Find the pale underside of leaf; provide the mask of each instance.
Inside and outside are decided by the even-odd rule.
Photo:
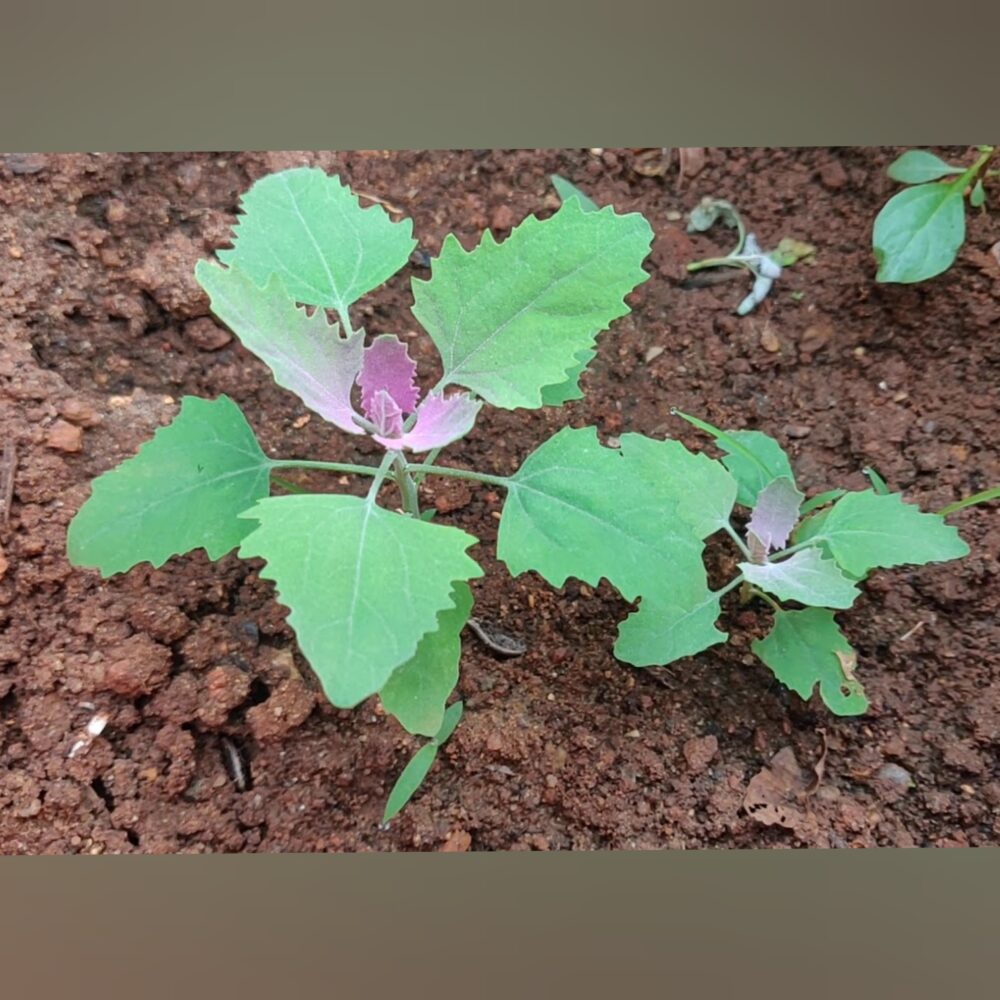
[[[747,530],[758,538],[768,551],[784,548],[791,532],[798,520],[800,507],[805,497],[796,487],[793,481],[786,477],[780,477],[767,485],[759,492]]]
[[[640,214],[618,215],[610,208],[586,213],[575,198],[544,222],[530,216],[499,245],[487,231],[477,249],[466,252],[452,235],[446,239],[429,281],[413,281],[414,314],[428,332],[441,353],[444,372],[440,385],[459,384],[472,390],[492,404],[506,408],[540,407],[545,387],[557,387],[577,377],[581,352],[592,349],[597,335],[629,310],[623,297],[649,276],[640,266],[649,251],[653,232]]]
[[[793,600],[808,605],[841,609],[850,608],[859,593],[855,583],[844,575],[834,560],[823,556],[819,548],[805,548],[783,560],[759,565],[751,563],[739,563],[739,569],[747,580],[783,600]]]
[[[364,433],[354,421],[351,394],[362,364],[365,336],[361,330],[346,338],[340,336],[339,325],[330,323],[322,309],[316,309],[310,314],[295,305],[279,276],[271,276],[265,287],[260,287],[235,265],[223,268],[203,260],[196,265],[196,277],[210,297],[212,309],[236,334],[245,347],[266,363],[271,369],[277,384],[293,392],[311,409],[347,433]]]
[[[74,565],[98,568],[104,576],[124,571],[143,561],[159,568],[172,556],[203,547],[210,559],[217,559],[237,546],[251,528],[237,515],[269,492],[270,460],[265,456],[238,406],[225,395],[213,401],[184,396],[179,414],[140,448],[139,453],[93,481],[91,496],[70,523],[67,540],[68,556]]]
[[[363,209],[352,192],[335,176],[328,176],[320,169],[301,167],[275,173],[258,180],[242,199],[243,212],[234,230],[234,248],[217,252],[222,262],[236,265],[261,286],[274,274],[279,274],[294,301],[335,309],[343,320],[350,304],[388,279],[406,263],[417,242],[412,237],[412,224],[408,218],[395,223],[378,204]]]
[[[288,620],[332,704],[349,709],[381,689],[395,669],[413,657],[423,636],[438,627],[438,614],[454,607],[454,583],[482,575],[482,570],[464,551],[477,540],[456,528],[397,514],[352,496],[324,494],[274,497],[263,500],[243,515],[260,523],[244,541],[239,553],[244,557],[262,557],[268,562],[260,575],[276,582],[279,600],[291,609]]]

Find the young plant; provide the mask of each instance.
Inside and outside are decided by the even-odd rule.
[[[909,150],[896,159],[887,170],[890,178],[910,186],[894,195],[880,211],[874,222],[872,237],[874,254],[879,265],[876,280],[885,283],[916,283],[941,274],[952,265],[965,239],[965,196],[973,208],[982,208],[985,202],[984,178],[988,176],[996,176],[1000,171],[986,169],[995,151],[995,146],[979,146],[977,159],[968,167],[950,164],[926,150]]]
[[[658,639],[666,626],[682,634],[696,627],[699,620],[713,627],[719,612],[718,597],[739,586],[744,601],[759,597],[775,611],[770,634],[752,644],[753,651],[784,685],[806,700],[818,689],[822,701],[837,715],[859,715],[869,706],[857,673],[857,656],[838,628],[834,612],[850,608],[859,594],[858,586],[874,568],[954,560],[966,556],[970,549],[943,516],[970,505],[995,499],[1000,490],[992,489],[950,505],[937,514],[925,513],[892,492],[873,469],[864,469],[873,487],[863,491],[830,490],[807,500],[796,486],[791,463],[778,442],[760,431],[723,431],[699,419],[674,411],[678,416],[711,435],[726,455],[712,466],[711,479],[691,484],[703,533],[725,530],[742,554],[738,575],[697,609],[673,609],[663,616],[653,637]],[[645,633],[624,645],[619,639],[618,656],[638,666],[651,665],[659,650],[647,650]],[[751,512],[742,537],[728,517],[735,504]],[[702,629],[701,649],[710,644],[708,632]],[[711,643],[727,638],[720,632]]]
[[[656,563],[662,506],[643,461],[633,462],[639,524],[632,525],[614,498],[622,484],[622,453],[600,447],[594,429],[560,431],[509,477],[434,464],[439,451],[472,431],[482,405],[534,409],[582,397],[577,381],[595,353],[596,336],[628,311],[623,297],[649,276],[641,267],[653,237],[643,216],[569,202],[545,222],[530,216],[499,245],[488,232],[470,252],[448,235],[427,281],[412,280],[413,314],[438,348],[443,374],[430,391],[421,394],[406,344],[389,331],[370,338],[352,322],[351,306],[405,265],[415,245],[410,221],[393,222],[379,206],[364,208],[339,178],[304,167],[264,177],[245,194],[231,249],[196,264],[196,275],[217,315],[271,370],[276,381],[346,435],[366,435],[385,450],[377,466],[267,456],[237,404],[224,395],[214,400],[184,397],[178,415],[127,461],[94,481],[90,497],[71,522],[67,540],[70,562],[110,576],[146,561],[159,568],[169,557],[202,547],[212,560],[232,551],[266,560],[261,574],[274,582],[300,646],[332,704],[348,709],[375,695],[409,733],[433,738],[394,791],[387,815],[406,801],[458,719],[446,716],[446,705],[458,681],[460,638],[473,604],[469,581],[483,574],[468,552],[478,539],[457,528],[422,518],[417,485],[427,476],[453,476],[507,488],[499,553],[515,574],[536,567],[558,586],[571,571],[595,580],[621,566],[625,591],[633,596]],[[366,497],[332,493],[270,495],[276,472],[296,467],[371,478]],[[402,512],[381,503],[386,481],[396,486]],[[618,536],[635,536],[635,551],[622,556]]]

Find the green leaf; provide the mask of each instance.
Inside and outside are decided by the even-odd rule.
[[[843,574],[833,558],[825,558],[818,548],[806,548],[781,561],[758,565],[747,562],[739,564],[739,568],[747,580],[783,600],[793,600],[808,605],[841,609],[850,608],[859,593],[855,583]]]
[[[278,274],[290,295],[298,302],[335,309],[344,320],[349,305],[388,279],[406,263],[415,246],[410,219],[395,222],[377,205],[365,209],[337,176],[329,176],[320,169],[301,167],[275,173],[259,179],[242,198],[243,214],[234,230],[234,248],[216,253],[221,262],[236,265],[259,286],[265,286],[272,274]]]
[[[421,637],[438,627],[438,614],[455,606],[455,582],[481,576],[483,571],[464,551],[477,540],[459,529],[397,514],[351,495],[314,494],[265,498],[242,516],[257,520],[260,524],[243,542],[239,555],[268,560],[260,575],[276,582],[279,600],[291,609],[288,619],[329,700],[337,707],[350,708],[381,689],[395,669],[416,655]]]
[[[991,501],[995,499],[1000,499],[1000,487],[993,487],[962,499],[946,506],[936,513],[941,516],[945,516],[967,507]]]
[[[382,820],[383,824],[387,823],[402,810],[422,784],[436,759],[438,748],[437,743],[431,742],[419,749],[404,768],[391,791],[386,804]]]
[[[532,453],[508,483],[509,494],[502,513],[497,552],[514,576],[533,569],[558,588],[571,575],[594,586],[605,577],[630,601],[642,595],[642,603],[623,628],[624,639],[615,654],[626,660],[641,647],[644,665],[669,662],[677,648],[693,652],[726,638],[712,626],[711,595],[701,558],[702,544],[697,531],[679,514],[677,496],[684,491],[676,476],[701,467],[683,459],[677,442],[656,442],[631,433],[622,437],[619,450],[601,447],[594,428],[564,428]],[[691,610],[707,602],[700,614]]]
[[[974,208],[981,208],[985,202],[985,191],[981,177],[976,180],[969,197],[970,205]]]
[[[823,701],[836,715],[846,716],[863,714],[868,709],[868,701],[853,672],[856,655],[839,630],[832,612],[821,608],[808,609],[776,612],[772,629],[768,636],[752,643],[753,652],[767,665],[777,679],[805,700],[810,698],[817,683]]]
[[[457,582],[452,596],[456,606],[438,614],[438,628],[422,638],[413,657],[395,670],[379,694],[384,708],[412,734],[432,737],[439,731],[443,721],[446,701],[458,682],[461,651],[460,634],[471,612],[473,600],[469,586]]]
[[[567,380],[555,385],[543,387],[541,391],[542,406],[557,406],[572,400],[583,398],[583,393],[579,386],[579,379],[583,372],[597,353],[595,350],[587,350],[576,353],[577,362],[569,371]]]
[[[805,501],[799,511],[800,517],[804,517],[811,512],[827,505],[843,496],[847,491],[839,488],[823,492]]]
[[[675,410],[676,415],[709,434],[715,439],[719,447],[727,453],[721,461],[738,482],[737,503],[749,508],[754,506],[760,491],[776,479],[784,477],[794,482],[794,476],[788,456],[775,439],[762,432],[749,430],[723,431],[700,419]]]
[[[614,651],[618,659],[637,667],[644,667],[665,664],[684,657],[693,655],[712,645],[725,641],[729,634],[718,629],[715,624],[721,613],[719,596],[700,585],[686,600],[680,593],[675,600],[662,600],[656,596],[644,597],[639,611],[630,615],[621,625]]]
[[[737,482],[722,464],[706,455],[693,453],[677,440],[656,440],[636,434],[627,434],[621,439],[622,447],[627,448],[630,458],[642,464],[637,468],[647,468],[653,479],[651,485],[664,499],[663,503],[676,505],[676,515],[688,524],[699,538],[706,538],[728,524],[737,495]]]
[[[545,387],[563,385],[579,367],[580,353],[593,348],[597,335],[629,310],[623,297],[649,276],[640,265],[649,252],[653,232],[641,214],[617,215],[610,207],[586,213],[577,199],[572,199],[545,222],[530,216],[498,245],[487,230],[477,248],[467,253],[452,234],[447,237],[428,281],[413,280],[414,313],[441,352],[444,372],[440,385],[458,384],[469,388],[493,405],[509,409],[541,407]]]
[[[903,502],[900,494],[880,495],[869,490],[848,493],[821,515],[822,521],[808,537],[825,543],[836,560],[849,574],[862,577],[872,568],[953,560],[968,555],[969,549],[954,526],[948,525],[940,515],[922,512],[918,507]]]
[[[599,207],[578,188],[566,179],[554,173],[550,178],[559,196],[563,203],[574,198],[578,200],[582,209],[586,211],[596,211]]]
[[[441,726],[433,740],[418,751],[403,770],[390,793],[384,812],[382,821],[383,825],[398,815],[419,788],[433,765],[439,749],[450,737],[461,718],[463,710],[463,702],[456,702],[445,711]]]
[[[909,150],[896,159],[889,167],[887,172],[889,177],[902,183],[917,184],[936,180],[949,175],[962,173],[966,168],[949,164],[930,152],[923,150]]]
[[[918,185],[897,193],[886,204],[876,218],[873,230],[873,247],[879,266],[876,280],[881,282],[914,283],[933,277],[947,270],[953,262],[965,238],[965,220],[962,183],[938,184]]]
[[[887,484],[881,475],[872,467],[865,466],[862,470],[863,473],[869,480],[875,493],[881,495],[885,495],[891,492]]]
[[[159,568],[172,556],[203,547],[210,559],[217,559],[237,546],[251,529],[237,515],[269,492],[270,460],[266,457],[238,406],[224,394],[214,401],[184,396],[178,416],[167,426],[159,429],[135,456],[94,480],[91,495],[70,523],[67,540],[68,558],[73,565],[97,568],[105,576],[124,571],[145,560]]]

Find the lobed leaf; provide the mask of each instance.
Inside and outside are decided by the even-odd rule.
[[[807,605],[843,609],[850,608],[859,593],[855,583],[843,574],[834,559],[825,557],[818,548],[805,548],[783,560],[759,565],[750,562],[740,563],[739,568],[747,580],[783,600],[793,600]]]
[[[461,651],[460,635],[471,612],[473,600],[471,591],[466,583],[456,583],[452,597],[456,606],[439,613],[437,631],[427,633],[421,640],[413,657],[395,670],[379,693],[384,708],[412,734],[433,737],[443,724],[446,701],[458,682]]]
[[[440,385],[458,384],[469,388],[492,404],[508,409],[541,407],[546,386],[561,386],[578,373],[581,352],[592,349],[597,335],[628,310],[623,297],[649,276],[640,266],[649,252],[653,233],[641,214],[617,215],[610,207],[587,213],[577,199],[572,199],[545,222],[530,216],[499,245],[487,230],[477,248],[467,253],[452,234],[447,237],[428,281],[413,280],[414,313],[441,352],[444,372]]]
[[[701,472],[704,467],[676,442],[656,442],[631,433],[622,437],[619,450],[601,447],[594,428],[564,428],[533,452],[507,484],[509,493],[501,518],[497,552],[514,576],[533,569],[558,588],[572,575],[594,586],[605,577],[629,600],[644,597],[639,609],[624,626],[616,653],[622,660],[634,655],[644,664],[669,662],[678,648],[692,653],[726,637],[712,627],[712,600],[701,558],[702,546],[698,531],[678,513],[677,494],[685,492],[676,477],[678,470]],[[701,612],[693,610],[704,601]]]
[[[70,523],[67,539],[68,558],[73,565],[98,568],[105,577],[146,561],[159,568],[172,556],[203,547],[210,559],[218,559],[238,545],[251,528],[237,516],[269,492],[270,464],[238,406],[224,394],[214,401],[184,396],[178,416],[139,449],[136,455],[93,481],[91,495]]]
[[[738,487],[736,502],[742,506],[753,508],[762,489],[776,479],[784,477],[794,482],[794,476],[788,456],[775,439],[762,432],[750,430],[724,431],[700,419],[675,410],[675,414],[713,437],[718,445],[726,454],[721,461],[737,481]]]
[[[233,330],[244,346],[270,367],[277,384],[296,394],[309,408],[348,433],[364,433],[354,422],[351,392],[363,362],[364,336],[362,330],[343,338],[338,324],[331,324],[322,308],[310,314],[295,305],[279,276],[271,275],[264,287],[258,287],[248,274],[234,264],[226,269],[202,260],[196,264],[196,278],[210,297],[212,311]]]
[[[579,386],[579,379],[589,364],[597,354],[596,350],[588,350],[577,352],[577,361],[568,372],[568,377],[565,381],[558,384],[543,387],[541,391],[542,406],[558,406],[569,401],[583,398],[583,393]]]
[[[438,615],[455,607],[455,583],[482,575],[482,570],[465,552],[477,540],[459,529],[397,514],[352,495],[313,494],[273,497],[262,500],[241,516],[259,521],[258,526],[241,544],[241,557],[261,557],[268,562],[260,576],[275,581],[279,600],[291,609],[288,620],[327,697],[336,707],[349,708],[382,689],[394,671],[416,655],[421,638],[438,627]]]
[[[776,612],[771,632],[763,639],[754,641],[751,648],[778,680],[805,700],[809,700],[818,683],[821,699],[836,715],[849,716],[863,714],[869,706],[861,684],[847,665],[855,663],[856,655],[839,630],[831,610],[811,607],[800,610]]]
[[[913,283],[933,277],[947,270],[954,261],[965,238],[965,211],[961,184],[932,183],[909,188],[894,195],[879,212],[873,227],[873,248],[879,267],[876,278],[880,282]]]
[[[377,205],[362,209],[356,196],[338,178],[315,168],[297,167],[260,178],[242,198],[243,213],[234,229],[234,247],[216,254],[221,262],[237,266],[258,285],[264,285],[274,273],[280,275],[287,290],[296,302],[335,309],[344,320],[349,306],[363,295],[377,287],[404,266],[416,244],[409,219],[393,222],[387,212]]]
[[[560,175],[554,174],[549,177],[560,199],[564,203],[572,199],[577,199],[583,211],[598,211],[598,206],[577,187]]]
[[[904,502],[900,494],[878,494],[871,490],[847,493],[828,510],[804,523],[805,537],[825,544],[841,567],[853,576],[864,577],[872,568],[945,561],[965,557],[970,551],[955,527],[946,523],[941,515],[922,512],[918,507]]]

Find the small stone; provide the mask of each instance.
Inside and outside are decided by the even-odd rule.
[[[448,853],[453,852],[468,852],[471,846],[471,835],[466,831],[459,829],[449,833],[443,845],[441,846],[440,851]]]
[[[796,439],[801,439],[807,437],[812,431],[812,427],[804,424],[789,424],[784,427],[784,432],[789,438]]]
[[[912,788],[915,783],[911,775],[906,769],[895,763],[886,763],[878,771],[876,777],[881,780],[901,788],[906,789]]]
[[[200,163],[193,161],[188,161],[178,168],[176,176],[178,185],[186,192],[190,194],[195,192],[201,183],[202,175],[202,169]]]
[[[118,199],[110,199],[105,208],[105,219],[109,224],[114,225],[124,222],[127,217],[128,212],[125,203]]]
[[[220,327],[211,319],[203,316],[184,325],[184,335],[187,340],[200,349],[207,351],[215,351],[221,349],[231,342],[232,336],[230,332]]]
[[[761,332],[760,339],[761,347],[766,351],[770,353],[776,353],[780,351],[781,346],[780,341],[773,329],[769,324],[765,324]]]
[[[644,359],[647,364],[650,363],[662,354],[666,349],[660,345],[655,345],[648,348],[645,353]]]
[[[813,354],[824,348],[832,338],[834,331],[832,325],[826,322],[821,322],[807,327],[799,341],[799,350],[804,354]]]
[[[71,398],[60,404],[59,411],[61,416],[71,423],[84,427],[92,427],[101,423],[101,418],[95,409],[89,404],[79,399]]]
[[[494,230],[508,230],[513,227],[514,219],[513,213],[509,205],[505,204],[500,204],[493,210],[491,218],[491,228]]]
[[[21,259],[23,256],[23,250],[19,246],[13,245],[8,248],[8,254],[11,258],[16,259]]]
[[[705,770],[718,753],[718,739],[713,735],[693,738],[685,742],[682,751],[689,768],[694,773],[700,773]]]
[[[16,175],[31,175],[36,174],[46,169],[48,162],[48,157],[41,153],[9,153],[4,157],[7,167]]]
[[[848,182],[848,177],[845,169],[839,160],[832,160],[824,164],[820,171],[820,180],[823,185],[831,190],[838,190],[843,188]]]
[[[52,449],[68,453],[74,453],[82,450],[82,441],[83,433],[81,428],[60,419],[55,422],[49,430],[46,439],[46,445]]]

